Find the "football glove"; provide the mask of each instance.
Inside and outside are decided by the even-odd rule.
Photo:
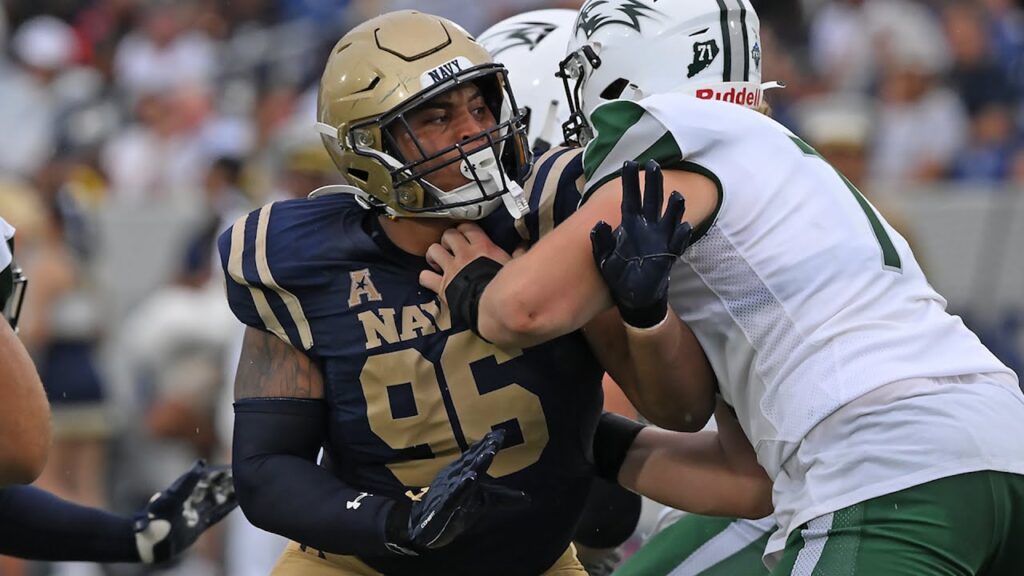
[[[645,191],[642,202],[639,181],[639,165],[635,162],[625,162],[622,173],[621,225],[613,231],[606,222],[598,222],[590,232],[594,258],[625,323],[638,328],[649,328],[661,322],[667,314],[667,292],[671,268],[688,245],[691,237],[691,225],[681,221],[686,207],[682,195],[676,191],[671,194],[665,213],[661,214],[663,195],[663,176],[657,162],[650,160],[645,167]]]
[[[487,514],[519,508],[529,504],[529,498],[525,493],[496,484],[485,473],[504,442],[504,430],[498,429],[490,432],[466,451],[459,459],[442,469],[434,479],[421,500],[412,502],[410,507],[396,507],[397,523],[388,523],[400,529],[405,527],[405,534],[391,534],[388,539],[390,549],[406,554],[414,554],[442,547],[449,544],[472,527],[479,518]]]
[[[140,559],[146,564],[165,562],[185,550],[209,527],[218,522],[237,506],[230,466],[207,466],[204,461],[198,460],[189,471],[180,477],[168,488],[154,495],[147,506],[136,515],[134,522],[135,537]]]

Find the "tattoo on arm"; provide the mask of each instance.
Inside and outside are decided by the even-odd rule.
[[[247,327],[236,374],[234,388],[235,401],[246,398],[268,397],[322,399],[324,395],[323,388],[323,377],[318,367],[307,355],[271,334],[252,328]]]

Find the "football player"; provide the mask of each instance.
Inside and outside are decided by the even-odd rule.
[[[595,466],[591,461],[592,438],[600,416],[602,368],[590,348],[598,338],[627,338],[616,313],[597,320],[617,330],[574,331],[549,343],[528,348],[498,347],[482,339],[416,282],[430,264],[427,248],[439,240],[467,241],[449,226],[472,219],[496,241],[495,259],[550,230],[576,208],[580,196],[575,186],[537,186],[537,171],[520,187],[530,165],[524,123],[500,64],[450,20],[405,10],[369,20],[343,36],[332,51],[320,85],[318,115],[326,146],[350,185],[321,188],[305,199],[272,203],[240,219],[219,238],[230,308],[248,327],[236,381],[234,468],[241,506],[253,524],[293,539],[273,574],[583,574],[570,544]],[[681,336],[677,345],[601,359],[630,379],[634,368],[697,343]],[[628,441],[593,455],[597,468],[616,474]],[[706,364],[688,368],[689,373],[711,374]],[[487,276],[494,270],[486,265],[473,273]],[[710,411],[711,393],[700,408]]]
[[[777,575],[844,572],[852,574],[1006,574],[1024,571],[1024,555],[1012,543],[1024,530],[1024,455],[1017,440],[1024,432],[1024,401],[1015,374],[995,358],[958,318],[945,312],[945,301],[929,286],[906,243],[849,182],[798,137],[762,114],[761,53],[756,14],[745,0],[667,4],[632,0],[590,0],[583,5],[564,70],[574,112],[567,131],[586,146],[584,203],[575,214],[491,279],[472,279],[459,270],[490,248],[481,242],[447,242],[451,257],[434,257],[444,275],[424,274],[423,284],[448,296],[450,307],[471,319],[481,336],[502,346],[534,344],[576,328],[614,303],[626,322],[652,339],[681,320],[666,310],[669,287],[672,308],[697,336],[711,362],[720,395],[733,409],[773,483],[774,517],[780,527],[765,549]],[[626,217],[624,161],[653,159],[665,166],[665,186],[684,193],[694,237],[667,283],[672,259],[662,246],[640,246],[635,236],[610,229]],[[629,391],[640,412],[671,425],[675,392],[647,383]],[[685,59],[665,67],[667,54]]]
[[[517,89],[517,102],[528,111],[530,143],[536,157],[562,141],[561,125],[570,118],[557,63],[564,57],[565,48],[575,29],[577,10],[548,9],[522,13],[503,20],[479,35],[479,42],[507,69],[510,81]],[[665,534],[633,555],[622,569],[629,573],[655,575],[660,570],[666,574],[679,565],[685,570],[697,565],[708,573],[756,575],[765,571],[760,557],[769,533],[774,527],[772,520],[727,519],[688,514],[677,520]],[[581,560],[590,575],[611,573],[622,556],[616,548],[632,534],[639,520],[641,504],[640,496],[596,476],[574,540]],[[551,157],[545,157],[539,164],[547,166],[548,180],[567,182],[570,187],[583,176],[581,163],[574,166],[567,162],[582,150],[576,150],[563,155],[560,163],[549,163]],[[606,377],[604,384],[605,409],[622,414],[609,404],[609,399],[618,399],[630,409],[625,415],[635,417],[635,411],[616,384]]]
[[[133,516],[125,517],[71,503],[37,488],[22,485],[33,481],[44,466],[49,435],[48,408],[41,383],[29,356],[15,333],[26,281],[13,258],[14,228],[0,217],[0,305],[4,320],[0,322],[0,402],[4,413],[0,439],[0,554],[45,561],[128,562],[158,563],[167,561],[185,550],[210,526],[218,522],[236,506],[230,469],[199,462],[166,489],[154,495],[149,504]]]

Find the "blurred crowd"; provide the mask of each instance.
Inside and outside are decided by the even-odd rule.
[[[56,441],[43,485],[75,501],[127,511],[183,470],[194,456],[225,461],[230,443],[230,386],[242,330],[227,310],[213,244],[217,234],[250,209],[271,200],[299,196],[336,180],[335,171],[313,128],[318,77],[332,45],[350,26],[380,12],[413,7],[451,18],[476,34],[503,17],[539,7],[578,7],[580,1],[493,0],[3,0],[0,23],[0,214],[17,227],[17,255],[31,280],[21,334],[37,362],[54,409]],[[933,182],[971,183],[962,190],[1024,190],[1024,1],[1004,0],[752,0],[761,17],[764,79],[785,81],[787,88],[769,92],[775,118],[802,134],[858,186],[890,193]],[[280,543],[254,534],[237,512],[224,530],[174,570],[181,574],[250,576],[278,554]],[[0,576],[39,574],[46,568],[0,559]],[[98,574],[96,567],[71,565],[53,568],[55,574]]]

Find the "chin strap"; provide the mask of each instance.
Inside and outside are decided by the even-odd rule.
[[[519,219],[530,211],[528,198],[522,188],[507,175],[502,173],[495,153],[489,149],[483,149],[469,156],[462,163],[461,170],[464,176],[472,181],[464,187],[483,187],[488,194],[487,187],[491,184],[492,191],[496,192],[504,184],[506,192],[500,195],[504,205],[514,219]]]

